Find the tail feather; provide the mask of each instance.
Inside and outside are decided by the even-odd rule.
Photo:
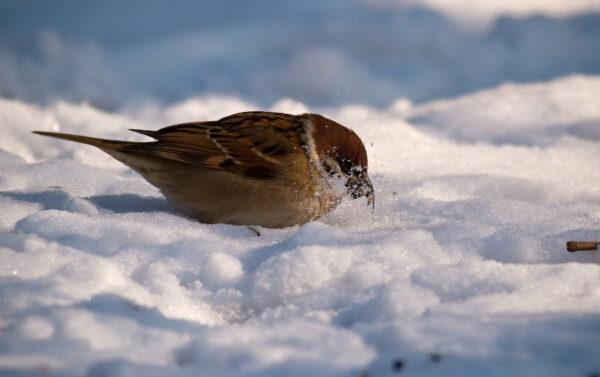
[[[113,151],[118,150],[123,147],[132,143],[130,142],[104,139],[78,135],[62,133],[41,131],[33,131],[34,134],[57,138],[91,145],[99,148],[106,151]]]
[[[151,137],[155,139],[157,138],[157,131],[150,130],[134,129],[128,129],[131,131],[141,134]]]

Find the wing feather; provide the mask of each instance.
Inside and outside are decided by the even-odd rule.
[[[216,121],[184,123],[163,128],[157,131],[141,132],[156,139],[154,142],[133,144],[127,148],[133,152],[148,154],[180,163],[195,165],[202,168],[224,170],[260,179],[270,178],[278,173],[283,166],[281,160],[294,154],[302,154],[302,117],[285,114],[265,112],[246,112],[232,115]]]

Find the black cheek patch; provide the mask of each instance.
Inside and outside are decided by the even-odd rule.
[[[252,167],[250,168],[249,168],[244,171],[244,175],[245,175],[251,178],[260,179],[271,179],[275,177],[276,176],[276,172],[272,169],[265,167]]]

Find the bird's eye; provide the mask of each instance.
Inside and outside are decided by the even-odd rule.
[[[329,157],[322,161],[322,165],[324,169],[330,176],[339,175],[341,174],[341,169],[338,163],[333,159]]]

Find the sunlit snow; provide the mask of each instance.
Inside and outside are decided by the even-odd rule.
[[[304,226],[278,230],[262,229],[260,238],[246,227],[201,224],[172,211],[159,193],[142,178],[93,148],[31,135],[30,130],[56,130],[122,139],[135,138],[126,128],[154,128],[189,119],[214,119],[233,112],[254,109],[256,105],[237,98],[213,96],[197,97],[165,107],[156,105],[108,113],[85,104],[61,102],[43,107],[12,99],[0,99],[0,121],[3,133],[0,144],[0,374],[8,376],[382,376],[400,373],[409,376],[584,376],[600,370],[600,254],[593,252],[566,253],[566,240],[600,239],[600,76],[571,76],[544,83],[504,85],[458,98],[415,105],[403,98],[383,109],[360,106],[314,108],[286,98],[273,104],[271,110],[293,112],[318,111],[354,129],[365,140],[378,201],[373,214],[363,201],[347,201],[331,215]]]

